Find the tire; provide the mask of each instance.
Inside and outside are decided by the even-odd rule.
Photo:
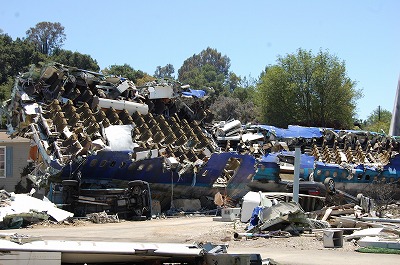
[[[140,180],[136,180],[128,182],[128,187],[132,187],[137,185],[140,186],[144,185],[145,183],[144,181]]]
[[[137,185],[130,187],[131,193],[134,195],[140,195],[142,191],[141,187]]]
[[[79,182],[76,180],[63,180],[62,183],[63,186],[75,187],[78,186]]]
[[[133,211],[136,217],[137,216],[142,216],[143,212],[143,209],[139,208],[135,208],[137,209],[133,209],[135,210]]]
[[[335,192],[335,183],[333,179],[331,178],[327,178],[324,180],[324,184],[329,194],[334,194]]]
[[[79,182],[76,180],[63,180],[62,183],[63,188],[62,192],[62,196],[63,204],[64,204],[63,209],[67,211],[74,212],[75,208],[74,206],[75,202],[75,198],[78,196],[79,192]]]

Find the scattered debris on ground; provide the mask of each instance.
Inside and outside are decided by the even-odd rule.
[[[290,202],[280,200],[276,195],[273,200],[268,199],[263,193],[259,193],[262,199],[250,201],[243,201],[239,217],[231,218],[235,215],[225,216],[221,216],[220,221],[234,221],[234,230],[229,239],[225,238],[225,240],[232,240],[241,242],[260,238],[269,239],[302,237],[311,238],[320,242],[320,247],[329,248],[343,248],[346,244],[346,247],[354,250],[361,248],[400,249],[400,225],[399,203],[395,203],[387,206],[384,216],[380,217],[376,217],[376,207],[373,199],[359,195],[357,201],[340,205],[336,205],[326,206],[319,210],[309,212],[305,212],[298,203],[292,201]],[[238,211],[233,208],[232,209],[222,210],[222,213],[232,213]]]
[[[60,209],[53,203],[49,201],[46,197],[42,200],[32,197],[31,194],[16,194],[1,190],[0,192],[1,196],[0,219],[0,228],[17,228],[39,222],[48,220],[49,218],[58,222],[62,222],[68,218],[73,217],[73,213]]]

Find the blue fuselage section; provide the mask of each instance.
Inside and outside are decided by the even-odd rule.
[[[233,152],[215,153],[211,155],[207,162],[195,169],[191,168],[187,170],[180,168],[167,168],[163,157],[150,158],[137,161],[133,160],[131,152],[125,151],[104,151],[98,151],[95,155],[90,155],[82,164],[74,163],[63,168],[62,175],[62,179],[80,178],[82,183],[101,183],[108,185],[113,182],[127,182],[135,180],[142,180],[148,182],[154,190],[169,190],[173,188],[176,193],[183,193],[191,192],[191,198],[198,192],[202,195],[211,195],[215,194],[214,187],[224,187],[230,196],[242,196],[246,191],[247,184],[251,179],[255,172],[254,171],[255,158],[250,155],[243,155]],[[218,179],[226,177],[226,171],[232,168],[231,174],[227,180],[226,185],[219,185]]]

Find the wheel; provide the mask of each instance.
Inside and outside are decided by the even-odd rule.
[[[62,203],[64,204],[63,209],[72,212],[74,212],[74,206],[75,200],[79,194],[79,182],[76,180],[63,180],[62,183],[63,188],[62,191]]]
[[[70,187],[75,187],[79,185],[77,184],[79,184],[77,180],[63,180],[62,183],[63,187],[69,186]]]
[[[134,210],[134,214],[137,216],[142,216],[143,210],[141,208],[137,208],[135,209]]]
[[[131,187],[132,194],[135,195],[140,195],[141,191],[142,191],[141,187],[136,185],[136,186]]]
[[[324,184],[327,189],[328,193],[332,194],[335,193],[335,183],[333,179],[331,178],[327,178],[324,180]]]

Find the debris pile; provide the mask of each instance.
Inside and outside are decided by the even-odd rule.
[[[104,210],[103,212],[87,214],[87,218],[93,222],[96,223],[117,223],[120,221],[117,214],[113,215],[109,215]]]
[[[59,222],[73,216],[74,214],[58,208],[46,198],[42,200],[33,197],[29,194],[19,194],[9,193],[3,190],[1,190],[0,224],[0,229],[18,228],[24,225],[41,222],[42,221],[51,218]]]
[[[132,198],[133,192],[127,196],[120,190],[129,187],[129,182],[137,180],[147,182],[151,189],[151,199],[158,200],[163,211],[168,210],[175,199],[204,199],[222,191],[235,202],[250,190],[289,192],[288,183],[283,181],[282,174],[294,174],[294,149],[299,146],[306,163],[301,162],[300,176],[304,189],[300,188],[301,193],[325,197],[326,190],[313,183],[327,184],[328,192],[333,192],[335,187],[347,191],[348,183],[357,184],[352,186],[358,194],[359,186],[375,182],[390,183],[396,193],[400,189],[399,146],[397,139],[383,134],[361,131],[293,126],[283,129],[268,125],[250,124],[244,126],[239,120],[214,121],[209,108],[205,91],[195,90],[174,80],[160,79],[138,86],[124,77],[109,76],[53,62],[31,66],[28,72],[17,75],[10,99],[5,102],[1,112],[7,117],[7,127],[9,135],[30,138],[32,142],[30,151],[32,170],[28,177],[39,188],[53,183],[63,186],[58,197],[67,210],[84,217],[89,212],[110,211],[114,213],[128,212],[140,216],[144,209],[149,212],[148,206],[143,207],[141,199]],[[309,211],[316,207],[305,208],[304,203],[300,202],[304,210]],[[54,202],[56,198],[49,198]]]
[[[321,226],[330,227],[326,222],[309,219],[298,203],[294,202],[279,202],[274,203],[269,206],[256,207],[250,220],[245,232],[261,234],[267,231],[269,235],[270,235],[277,231],[284,231],[287,236],[289,232],[292,235],[299,235],[299,234]]]
[[[242,204],[240,221],[247,224],[243,232],[236,230],[233,236],[236,241],[244,238],[248,239],[297,236],[305,234],[310,236],[313,235],[323,242],[324,247],[342,248],[344,240],[352,242],[360,247],[367,247],[389,249],[400,249],[400,219],[399,203],[386,206],[385,217],[376,217],[376,202],[370,198],[364,196],[360,194],[357,202],[343,204],[323,207],[322,209],[306,212],[302,208],[298,203],[292,201],[288,202],[279,198],[274,195],[275,199],[271,200],[267,198],[267,193],[259,193],[259,200],[254,200],[257,194],[253,192],[246,195]],[[249,217],[249,210],[252,209],[251,217]],[[249,195],[253,197],[253,201],[249,199]]]

